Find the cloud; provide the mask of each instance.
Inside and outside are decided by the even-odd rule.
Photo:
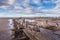
[[[8,4],[12,5],[13,3],[14,5],[15,0],[8,0]]]
[[[46,10],[47,13],[55,13],[53,14],[58,13],[60,13],[60,0],[57,0],[56,3],[56,7],[50,10]],[[45,10],[44,11],[45,13]]]
[[[19,14],[11,12],[0,12],[0,17],[55,17],[53,18],[57,17],[60,17],[60,14],[46,14],[48,13],[44,14],[39,13],[33,14]],[[8,15],[8,13],[9,13],[9,14]]]
[[[0,13],[0,17],[2,17],[7,16],[3,13]]]
[[[50,10],[38,10],[41,8],[45,8],[42,6],[37,9],[36,10],[31,8],[29,4],[28,6],[29,0],[27,2],[27,0],[23,2],[24,7],[27,7],[25,9],[21,9],[23,8],[18,4],[16,2],[16,7],[20,6],[21,7],[13,10],[16,10],[16,11],[13,12],[22,13],[45,13],[43,14],[48,13],[60,13],[59,11],[60,11],[58,7],[59,7],[59,1],[60,0],[56,1],[57,5],[56,7]],[[35,1],[33,0],[36,4],[38,1],[36,3],[36,0]],[[55,0],[51,1],[54,2],[54,1]],[[19,9],[20,9],[21,10],[19,10]],[[18,10],[17,10],[17,9],[18,9]]]
[[[45,8],[42,6],[37,9],[32,9],[32,7],[30,7],[29,2],[30,2],[30,0],[26,0],[20,3],[16,2],[17,0],[0,0],[0,3],[1,5],[0,5],[0,8],[4,9],[4,10],[8,10],[9,11],[12,12],[11,14],[13,15],[10,15],[10,17],[13,17],[14,16],[15,17],[15,15],[16,15],[16,17],[21,17],[21,15],[20,14],[22,14],[23,16],[22,17],[35,17],[35,16],[38,17],[38,16],[47,17],[49,16],[49,17],[55,17],[56,16],[56,17],[59,16],[60,17],[60,14],[57,14],[60,13],[60,0],[56,1],[57,4],[57,6],[54,8],[49,10],[40,10],[41,8]],[[39,3],[39,0],[33,0],[37,4]],[[5,14],[1,14],[3,17]],[[47,1],[44,2],[47,3]],[[13,13],[16,13],[16,14],[13,14]],[[7,15],[9,17],[9,15]],[[54,2],[54,0],[53,1]],[[38,14],[38,13],[40,13]],[[2,4],[1,3],[2,3]],[[7,14],[7,13],[6,13]],[[23,14],[24,14],[24,15]],[[20,15],[20,16],[19,16]],[[1,17],[1,16],[0,16]]]
[[[40,0],[32,0],[35,4],[39,4],[40,2]]]
[[[6,9],[10,6],[0,6],[0,8],[5,9]]]

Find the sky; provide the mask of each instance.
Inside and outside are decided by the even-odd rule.
[[[60,0],[0,0],[0,17],[60,17]]]

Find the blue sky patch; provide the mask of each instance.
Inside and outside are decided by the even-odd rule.
[[[40,7],[45,10],[45,9],[49,10],[47,9],[52,9],[56,7],[56,3],[53,1],[52,3],[52,0],[39,0],[42,2],[37,4],[36,4],[31,0],[29,4],[33,9],[36,8],[36,9]]]

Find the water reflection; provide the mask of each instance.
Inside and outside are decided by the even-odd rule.
[[[15,28],[13,27],[14,23],[13,25],[13,19],[9,19],[8,22],[9,20],[9,25],[10,29],[11,29]]]

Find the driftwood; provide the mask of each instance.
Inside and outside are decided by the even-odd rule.
[[[50,29],[48,30],[56,31],[57,29],[57,27],[52,25],[46,25],[42,28]]]

